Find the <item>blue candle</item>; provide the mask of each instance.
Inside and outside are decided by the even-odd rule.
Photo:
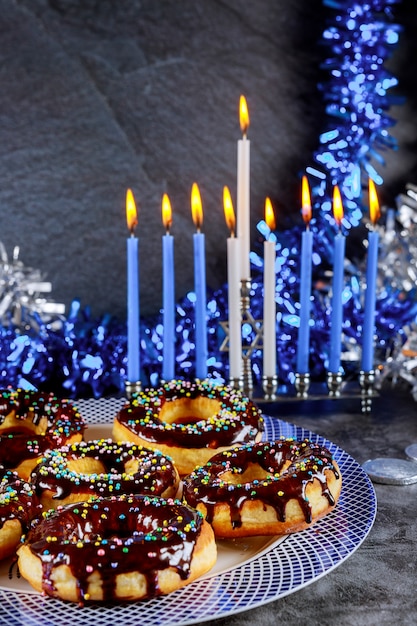
[[[172,380],[175,376],[175,288],[174,265],[174,240],[169,231],[172,221],[172,214],[171,205],[167,194],[164,194],[162,201],[162,211],[163,223],[166,229],[166,233],[163,237],[163,343],[163,361],[162,376],[165,381]]]
[[[304,374],[309,372],[310,331],[311,288],[312,260],[312,250],[313,238],[311,230],[307,229],[302,235],[301,260],[300,293],[300,316],[297,351],[297,373]]]
[[[205,244],[205,237],[200,231],[203,219],[201,198],[198,186],[195,182],[192,187],[191,200],[191,204],[193,219],[197,231],[193,236],[194,264],[194,273],[195,295],[196,299],[195,306],[195,330],[196,360],[195,369],[197,378],[202,379],[207,378],[207,364],[208,350],[207,346],[206,289]]]
[[[301,252],[300,294],[300,314],[298,338],[297,353],[297,373],[302,374],[309,373],[310,330],[311,286],[313,235],[309,228],[309,224],[311,217],[311,208],[310,197],[307,178],[303,175],[302,188],[302,210],[303,218],[306,224],[306,230],[302,233]]]
[[[379,234],[376,232],[370,232],[368,238],[368,251],[366,273],[366,282],[365,305],[363,332],[362,355],[362,363],[361,367],[362,371],[367,372],[373,370],[374,348],[375,305],[376,301],[376,286],[377,272],[378,252]]]
[[[336,236],[334,242],[334,259],[333,270],[332,293],[331,328],[329,366],[330,373],[339,373],[341,356],[341,346],[343,311],[342,299],[344,284],[344,277],[345,237],[340,231]],[[335,185],[333,197],[333,211],[336,222],[340,229],[343,216],[343,208],[339,188]]]
[[[366,283],[365,304],[362,345],[362,360],[361,367],[362,371],[368,372],[374,369],[374,340],[375,318],[376,291],[377,281],[378,255],[379,235],[377,231],[370,231],[368,237],[368,249],[366,273]],[[369,196],[371,221],[374,226],[380,215],[378,199],[373,181],[369,179]]]
[[[127,308],[128,312],[127,327],[127,380],[130,382],[138,382],[140,379],[140,355],[139,320],[140,316],[139,311],[139,272],[138,249],[138,238],[134,235],[134,231],[137,225],[137,214],[135,202],[132,191],[128,188],[126,196],[126,210],[127,222],[130,232],[130,236],[127,240]]]
[[[330,352],[329,363],[329,371],[332,373],[338,373],[340,369],[342,328],[343,312],[342,299],[344,283],[344,274],[345,236],[340,233],[338,233],[334,241],[335,245],[334,250],[334,262],[332,288],[331,332]]]

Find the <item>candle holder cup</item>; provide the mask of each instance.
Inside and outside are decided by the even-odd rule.
[[[244,390],[244,384],[243,377],[233,377],[229,379],[229,386],[235,389],[243,392]]]
[[[341,386],[343,381],[343,377],[341,372],[327,372],[327,385],[330,397],[336,398],[340,397],[341,390]]]
[[[142,386],[141,381],[134,381],[136,382],[129,381],[125,381],[125,389],[126,397],[130,400],[133,396],[141,391],[142,391]]]
[[[262,380],[262,386],[264,394],[264,401],[274,401],[276,398],[276,393],[278,385],[278,375],[268,376],[263,375]]]
[[[297,398],[307,398],[310,385],[310,373],[295,373],[295,387],[297,394]]]

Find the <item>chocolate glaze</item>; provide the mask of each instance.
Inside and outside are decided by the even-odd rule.
[[[10,519],[17,519],[21,524],[23,533],[29,529],[31,521],[40,514],[40,507],[38,499],[34,493],[32,485],[24,481],[14,472],[8,471],[0,467],[0,529]]]
[[[298,501],[307,524],[312,522],[311,507],[306,496],[306,486],[316,478],[320,482],[323,494],[332,506],[335,502],[328,488],[326,471],[330,470],[339,478],[330,453],[327,449],[309,441],[296,441],[292,439],[284,439],[274,442],[259,443],[252,446],[244,446],[214,456],[204,467],[198,468],[184,480],[184,500],[194,508],[201,502],[207,507],[206,519],[209,523],[213,521],[216,503],[225,503],[230,506],[232,527],[241,527],[241,514],[244,503],[250,500],[260,501],[274,509],[279,521],[285,522],[285,512],[287,503],[293,498]],[[222,478],[227,471],[242,475],[251,464],[258,465],[269,474],[267,478],[236,484],[228,482]],[[286,461],[291,464],[283,470]]]
[[[28,459],[35,459],[45,451],[65,444],[69,437],[76,433],[84,433],[84,423],[77,409],[68,400],[60,400],[52,393],[32,391],[3,389],[0,393],[0,461],[4,467],[9,469],[16,468],[22,462]],[[47,428],[45,434],[37,434],[30,429],[30,423],[37,427],[43,417],[47,419]],[[8,428],[2,428],[5,419],[12,411],[21,424]]]
[[[64,499],[72,493],[77,493],[81,497],[95,495],[102,497],[116,495],[137,493],[155,496],[161,495],[169,488],[174,486],[177,480],[177,474],[171,460],[158,451],[151,450],[135,444],[123,443],[115,443],[110,440],[96,440],[98,441],[80,442],[47,452],[31,474],[31,480],[39,497],[46,490],[52,491],[55,499]],[[104,472],[99,474],[93,473],[81,473],[73,471],[68,468],[68,461],[76,461],[85,459],[95,459],[101,461],[104,467]],[[137,472],[126,473],[126,465],[130,460],[137,460]]]
[[[43,574],[43,588],[46,594],[56,596],[57,592],[51,578],[54,568],[66,563],[76,579],[80,605],[88,600],[88,580],[92,572],[97,570],[101,574],[103,589],[103,600],[116,601],[116,577],[120,574],[139,571],[144,575],[147,585],[147,597],[153,597],[161,594],[158,584],[158,571],[171,567],[175,569],[183,580],[188,579],[195,544],[201,531],[203,520],[201,515],[178,501],[146,496],[121,496],[117,498],[106,498],[64,507],[56,511],[49,511],[28,534],[26,542],[33,554],[41,559]]]
[[[263,419],[260,411],[252,401],[241,394],[238,390],[204,381],[191,382],[178,380],[169,382],[158,388],[145,390],[135,395],[129,404],[119,412],[116,419],[133,433],[150,442],[185,448],[215,448],[255,441],[258,434],[264,431]],[[160,419],[161,409],[168,403],[174,403],[178,400],[186,399],[191,402],[202,396],[218,401],[220,410],[208,419],[197,414],[186,418],[179,417],[177,422],[167,424]]]

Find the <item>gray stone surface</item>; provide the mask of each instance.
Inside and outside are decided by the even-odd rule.
[[[235,197],[236,177],[236,142],[240,135],[237,114],[238,99],[242,92],[247,97],[251,118],[250,136],[252,147],[252,237],[256,238],[255,225],[263,216],[264,198],[271,195],[280,227],[298,218],[299,176],[311,159],[324,123],[323,105],[316,87],[323,50],[318,44],[328,11],[319,0],[249,1],[237,0],[0,0],[0,237],[10,254],[14,245],[20,245],[23,263],[41,269],[53,285],[53,299],[68,304],[76,296],[95,313],[110,312],[117,316],[125,316],[125,237],[124,195],[127,187],[132,187],[138,202],[141,274],[141,309],[144,316],[158,311],[161,304],[161,235],[160,199],[164,190],[170,194],[174,212],[173,233],[176,239],[177,299],[193,288],[192,255],[192,225],[189,196],[192,183],[198,181],[202,193],[206,239],[208,287],[215,289],[225,282],[226,229],[221,199],[223,185],[228,184]],[[414,33],[416,17],[412,0],[405,0],[399,13],[407,28],[403,42],[392,64],[408,96],[407,107],[397,107],[393,114],[399,121],[395,130],[401,148],[394,156],[387,155],[385,202],[392,204],[406,182],[417,182],[414,68],[408,56],[415,53]]]

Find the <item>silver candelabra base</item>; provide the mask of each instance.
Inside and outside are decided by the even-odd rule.
[[[372,399],[374,395],[375,383],[375,370],[368,371],[361,371],[359,375],[359,382],[361,389],[361,398],[362,412],[367,413],[371,412],[372,406]]]

